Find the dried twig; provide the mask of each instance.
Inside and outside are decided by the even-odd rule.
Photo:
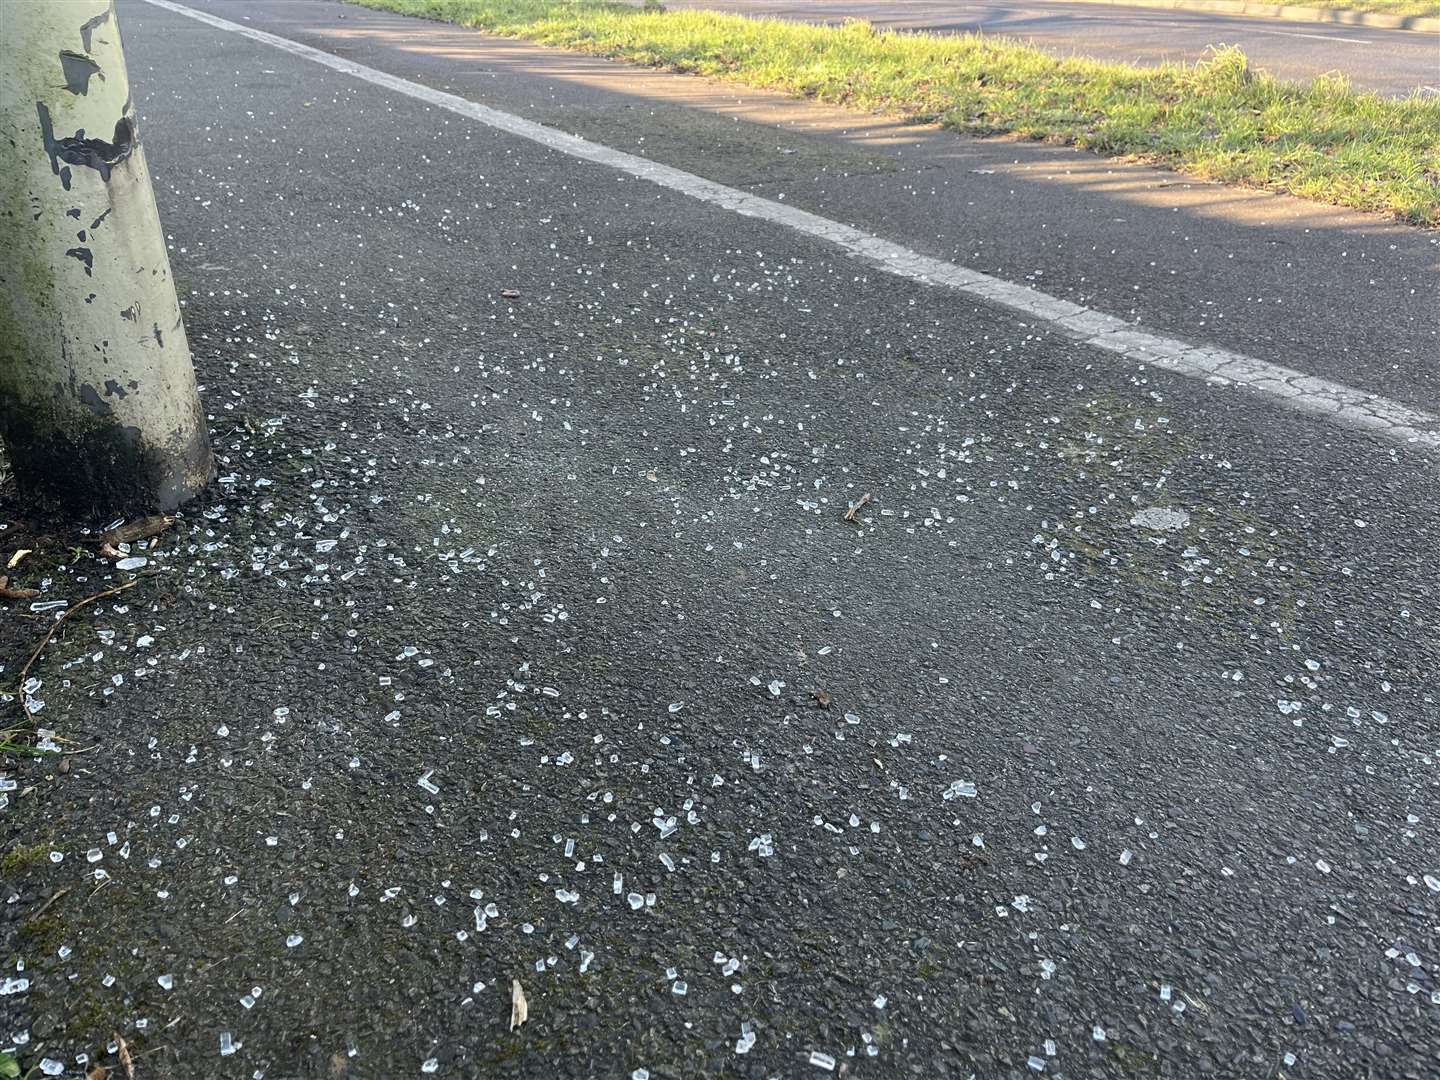
[[[58,890],[46,901],[42,904],[40,908],[28,917],[27,921],[33,921],[43,915],[52,905],[69,892],[72,888],[67,886]]]
[[[871,501],[872,497],[871,493],[866,492],[852,505],[847,510],[843,516],[843,520],[849,522],[855,522],[858,511]]]
[[[125,557],[115,546],[123,543],[127,544],[156,536],[174,524],[176,520],[175,515],[161,515],[144,517],[116,527],[103,533],[97,538],[100,546],[99,553],[103,557],[115,560]]]
[[[84,598],[67,608],[58,619],[54,621],[41,639],[20,671],[17,681],[17,691],[20,703],[27,720],[34,721],[34,716],[29,707],[24,689],[24,685],[30,670],[35,661],[61,625],[79,609],[97,601],[124,591],[138,584],[144,578],[138,577],[121,585]]]
[[[12,555],[6,565],[7,570],[16,568],[21,561],[27,556],[33,552],[33,549],[28,549],[22,548],[16,550]]]
[[[10,586],[8,575],[0,575],[0,598],[18,600],[33,599],[40,595],[39,591],[35,589]]]

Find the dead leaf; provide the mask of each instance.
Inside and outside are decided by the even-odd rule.
[[[828,692],[822,689],[818,689],[811,692],[811,696],[819,708],[824,709],[828,709],[832,702],[832,697]]]
[[[116,1032],[111,1033],[117,1045],[117,1057],[125,1074],[126,1080],[134,1080],[134,1064],[126,1041]]]
[[[33,549],[24,549],[22,548],[15,551],[10,558],[6,567],[8,569],[13,569],[27,556],[33,552]]]
[[[512,979],[512,1013],[510,1023],[510,1030],[513,1031],[525,1024],[528,1018],[528,1004],[521,983],[518,979]]]
[[[62,775],[69,774],[71,767],[70,757],[66,756],[61,758],[57,765],[57,772]]]
[[[95,1064],[86,1074],[86,1080],[106,1080],[109,1075],[109,1069],[103,1065]]]
[[[10,586],[8,576],[0,574],[0,598],[17,600],[32,599],[40,595],[39,591],[34,589]]]

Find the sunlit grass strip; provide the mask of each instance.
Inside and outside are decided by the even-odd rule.
[[[1281,82],[1251,70],[1239,49],[1224,50],[1198,66],[1138,67],[1055,57],[1002,37],[881,32],[862,22],[833,27],[699,11],[652,11],[596,0],[353,0],[366,6],[427,17],[642,65],[717,77],[842,105],[932,121],[968,134],[1018,134],[1158,163],[1193,175],[1276,190],[1365,210],[1387,212],[1407,222],[1440,225],[1440,98],[1394,100],[1352,90],[1342,78],[1328,76],[1306,85]]]
[[[1288,4],[1292,6],[1390,14],[1394,15],[1440,17],[1440,0],[1258,0],[1263,3]]]

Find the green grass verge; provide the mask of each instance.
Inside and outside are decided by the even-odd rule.
[[[1341,77],[1325,77],[1304,85],[1280,82],[1250,69],[1242,52],[1229,49],[1194,67],[1143,68],[1056,57],[999,37],[882,33],[861,22],[835,28],[698,11],[651,12],[597,0],[355,0],[361,5],[446,21],[643,65],[712,76],[834,103],[927,120],[974,135],[1007,133],[1071,144],[1105,154],[1138,158],[1211,179],[1256,186],[1361,209],[1386,212],[1413,224],[1440,226],[1440,98],[1395,100],[1353,91]]]
[[[1440,0],[1262,0],[1262,2],[1273,2],[1296,6],[1413,16],[1440,17]]]

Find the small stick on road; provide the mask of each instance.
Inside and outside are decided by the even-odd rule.
[[[29,721],[34,722],[34,715],[30,710],[24,689],[24,683],[33,664],[60,626],[79,609],[101,599],[118,594],[138,584],[143,578],[139,577],[114,588],[86,597],[67,608],[63,614],[52,623],[20,671],[17,680],[17,692],[22,710]]]
[[[854,523],[856,519],[857,512],[873,499],[871,493],[866,492],[852,505],[847,510],[843,516],[843,520]]]
[[[98,537],[99,553],[106,558],[117,560],[125,557],[115,546],[121,543],[131,543],[156,536],[174,524],[176,520],[174,515],[163,514],[145,517],[119,526],[103,533]]]
[[[27,922],[33,921],[42,915],[56,902],[71,891],[71,887],[65,887],[58,890],[47,900],[42,904],[40,908],[27,918]]]

